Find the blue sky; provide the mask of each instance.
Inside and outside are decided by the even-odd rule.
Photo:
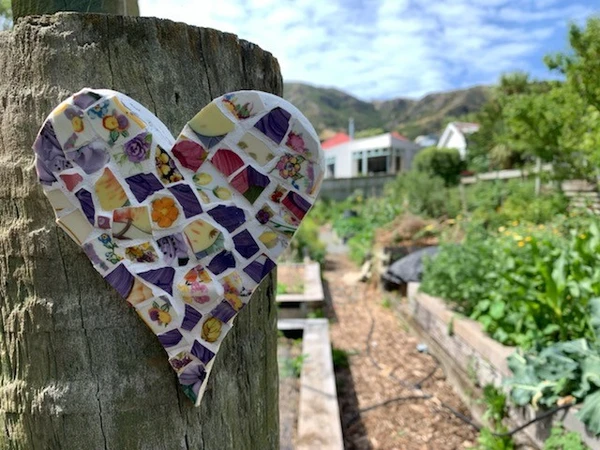
[[[504,71],[526,70],[538,79],[552,76],[542,63],[544,53],[568,50],[567,31],[569,22],[583,23],[589,15],[600,12],[600,0],[170,0],[139,0],[142,15],[155,16],[231,32],[268,50],[278,58],[285,81],[299,81],[321,86],[335,87],[367,100],[401,97],[420,97],[428,93],[482,84],[493,84]]]

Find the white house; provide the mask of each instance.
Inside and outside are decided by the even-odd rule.
[[[339,133],[321,144],[325,152],[326,168],[326,178],[350,178],[375,174],[393,174],[410,169],[414,155],[419,151],[421,147],[398,133],[394,132],[358,139],[352,139],[346,133]]]
[[[440,148],[457,148],[463,160],[465,158],[467,149],[467,136],[479,130],[480,124],[464,122],[452,122],[447,125],[438,142],[437,147]]]

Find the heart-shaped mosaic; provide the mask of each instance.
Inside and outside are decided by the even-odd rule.
[[[239,91],[217,98],[190,120],[176,140],[158,118],[134,100],[116,91],[84,89],[55,108],[44,123],[34,144],[37,172],[45,193],[55,210],[58,225],[82,247],[94,266],[137,312],[156,335],[163,346],[185,392],[198,405],[217,352],[235,317],[248,301],[254,289],[275,266],[276,259],[285,248],[314,201],[323,178],[323,153],[313,127],[297,109],[282,98],[259,91]]]

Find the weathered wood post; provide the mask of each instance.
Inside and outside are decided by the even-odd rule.
[[[32,15],[52,14],[61,11],[67,11],[87,13],[104,13],[117,14],[131,16],[139,16],[139,9],[137,0],[12,0],[12,8],[15,21],[19,18]]]
[[[31,147],[40,124],[56,104],[85,86],[117,89],[150,108],[174,132],[214,97],[240,89],[258,89],[282,95],[282,81],[278,64],[272,55],[234,35],[153,18],[70,13],[52,15],[19,19],[13,31],[0,33],[0,449],[46,450],[51,449],[121,450],[136,449],[273,449],[278,447],[278,389],[276,357],[276,315],[272,292],[273,276],[266,278],[248,307],[240,313],[217,358],[202,405],[197,408],[183,395],[157,338],[93,268],[79,247],[54,224],[53,212],[36,180]]]

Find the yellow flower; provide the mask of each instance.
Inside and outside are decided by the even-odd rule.
[[[518,242],[518,247],[523,247],[525,246],[525,242],[521,241]]]
[[[84,129],[84,124],[82,118],[78,116],[74,116],[71,121],[72,125],[74,131],[78,133],[83,131]]]
[[[517,234],[516,234],[513,236],[514,240],[518,241],[522,241],[523,239],[523,237]]]
[[[526,242],[531,242],[532,238],[529,236],[528,235],[525,239]]]
[[[498,228],[498,232],[502,233],[503,232],[507,229],[503,226],[502,226]]]
[[[581,239],[586,239],[587,235],[584,233],[580,233],[578,237]]]
[[[219,336],[220,336],[223,323],[217,318],[212,317],[205,321],[202,327],[202,331],[201,335],[202,339],[208,342],[212,343],[218,340]]]
[[[117,118],[113,115],[108,115],[103,118],[103,123],[102,121],[104,128],[105,128],[110,131],[117,129],[119,126]]]
[[[455,222],[455,220],[453,219],[448,219],[447,222],[449,224],[454,224]]]
[[[424,229],[427,231],[430,231],[434,229],[434,225],[432,224],[427,225]]]
[[[545,229],[545,225],[541,224],[538,226],[539,231],[540,230],[544,230]]]
[[[518,226],[519,222],[515,220],[515,221],[512,222],[512,226]]]
[[[232,192],[227,189],[223,187],[218,187],[213,190],[213,192],[217,198],[224,200],[229,200],[232,196]]]
[[[194,181],[195,183],[203,186],[208,184],[212,182],[212,177],[210,174],[206,173],[199,173],[194,176]]]
[[[174,200],[168,197],[164,197],[157,199],[152,202],[152,211],[151,215],[154,222],[158,224],[158,226],[162,228],[166,228],[172,225],[179,215],[179,211],[175,205]]]

